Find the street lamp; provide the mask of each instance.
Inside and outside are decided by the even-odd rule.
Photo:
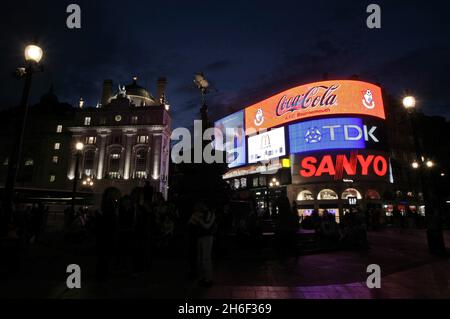
[[[416,102],[415,98],[412,96],[406,96],[405,98],[404,96],[402,103],[403,101],[403,105],[408,111],[408,109],[412,109],[415,108]]]
[[[86,187],[93,187],[94,185],[94,184],[93,180],[89,177],[87,178],[84,180],[83,179],[82,185]]]
[[[43,56],[43,50],[38,46],[34,44],[30,44],[25,48],[25,52],[24,53],[26,61],[34,61],[32,62],[38,63],[40,62]]]
[[[4,198],[5,216],[7,221],[10,221],[13,213],[14,191],[22,154],[23,142],[28,111],[28,101],[31,89],[32,75],[37,72],[42,71],[42,66],[39,64],[43,56],[43,50],[37,44],[29,44],[24,51],[24,56],[26,65],[17,69],[16,75],[21,78],[23,77],[25,81],[21,99],[18,111],[17,121],[15,126],[16,130],[12,146],[11,153],[8,163],[8,171],[5,185]]]
[[[80,142],[77,142],[75,146],[76,152],[76,156],[75,169],[73,183],[72,199],[71,204],[72,212],[74,212],[75,205],[75,201],[77,188],[77,184],[79,172],[79,164],[82,153],[83,147],[84,149],[84,144]]]
[[[412,164],[412,167],[417,170],[421,185],[426,212],[425,212],[427,220],[427,235],[428,245],[431,253],[446,254],[444,239],[440,223],[440,213],[439,215],[440,206],[439,199],[437,199],[439,205],[436,205],[432,199],[432,195],[428,186],[428,182],[427,178],[430,173],[423,167],[432,168],[435,164],[430,160],[425,161],[424,157],[420,154],[423,154],[417,135],[417,126],[416,99],[412,96],[405,96],[402,102],[405,109],[407,110],[407,114],[411,128],[414,143],[415,153],[415,160]]]

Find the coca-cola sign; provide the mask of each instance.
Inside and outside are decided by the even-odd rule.
[[[323,115],[350,114],[367,115],[385,119],[384,107],[381,92],[381,88],[373,84],[359,81],[347,80],[336,80],[319,82],[298,86],[275,95],[260,102],[250,106],[245,109],[245,118],[246,134],[251,135],[259,131],[294,121]]]
[[[290,97],[283,95],[278,104],[276,111],[276,116],[281,116],[288,112],[293,112],[297,110],[316,107],[326,107],[333,106],[337,104],[337,95],[333,93],[340,87],[335,84],[330,86],[316,86],[310,89],[305,93]]]

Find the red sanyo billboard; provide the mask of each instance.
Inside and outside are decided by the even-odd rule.
[[[297,184],[313,182],[323,182],[338,181],[342,182],[345,178],[355,181],[388,181],[390,172],[389,156],[387,152],[371,150],[353,150],[349,151],[341,150],[334,150],[327,152],[315,152],[304,155],[291,155],[293,164],[292,167],[292,179],[293,183]]]

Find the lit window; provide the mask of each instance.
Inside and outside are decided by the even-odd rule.
[[[138,136],[137,139],[137,143],[143,144],[148,143],[148,136]]]
[[[34,164],[34,160],[32,159],[27,159],[25,162],[25,166],[33,166]]]
[[[62,133],[63,126],[62,125],[58,125],[56,131],[58,133]]]
[[[319,192],[318,197],[319,200],[333,200],[338,199],[338,195],[333,190],[329,189],[324,189]]]
[[[121,115],[117,115],[116,114],[115,119],[116,122],[120,122],[122,119]]]
[[[303,201],[314,200],[314,197],[312,192],[308,190],[303,190],[298,194],[297,199],[299,201]]]
[[[350,197],[356,197],[358,199],[362,199],[362,197],[359,191],[353,188],[347,188],[342,194],[341,198],[344,199],[348,199]]]
[[[136,158],[135,167],[137,178],[146,178],[146,176],[142,176],[145,174],[141,174],[146,172],[147,160],[147,151],[143,149],[140,149],[136,154]]]
[[[109,174],[108,175],[110,179],[120,179],[120,176],[118,172],[109,172]]]
[[[147,173],[144,171],[136,171],[136,175],[135,175],[137,179],[146,179],[147,177]]]
[[[137,124],[138,122],[138,116],[132,116],[131,121],[132,124]]]
[[[52,162],[55,164],[57,164],[59,159],[58,156],[53,156],[52,158]]]
[[[54,147],[55,150],[59,150],[60,148],[60,143],[56,143],[55,142]]]
[[[91,123],[91,117],[85,117],[84,124],[84,125],[89,126]]]
[[[50,177],[50,181],[51,183],[55,182],[56,176],[55,175],[51,175]]]
[[[91,137],[86,137],[86,144],[90,144],[91,145],[96,143],[96,137],[94,136],[89,136]]]
[[[3,163],[4,166],[7,166],[9,163],[9,158],[6,158]]]

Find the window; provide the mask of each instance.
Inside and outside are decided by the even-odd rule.
[[[50,181],[51,183],[55,182],[56,178],[56,176],[55,175],[51,175],[50,177]]]
[[[137,124],[138,122],[138,116],[132,116],[131,119],[131,124]]]
[[[253,187],[258,187],[258,177],[254,178],[253,177],[252,183]]]
[[[358,199],[362,199],[362,197],[359,191],[353,188],[347,188],[342,194],[341,198],[344,199],[348,199],[350,197],[356,197]]]
[[[56,133],[57,132],[58,133],[62,133],[63,126],[61,125],[57,125]]]
[[[297,199],[298,201],[313,200],[314,200],[314,198],[312,192],[308,190],[303,190],[298,194]]]
[[[117,115],[116,114],[115,119],[116,122],[120,122],[122,119],[121,115]]]
[[[110,179],[119,179],[120,177],[118,172],[109,172],[109,173],[108,175]]]
[[[60,143],[55,143],[54,146],[54,150],[59,150],[60,148]]]
[[[318,197],[319,200],[331,200],[338,199],[337,193],[330,189],[324,189],[319,192]]]
[[[26,159],[25,164],[25,166],[33,166],[34,164],[34,160],[32,159]]]
[[[136,156],[135,168],[136,172],[136,177],[139,178],[146,178],[147,162],[147,152],[145,149],[141,149],[137,151]]]
[[[52,159],[52,163],[57,164],[59,159],[58,156],[53,156]]]
[[[89,136],[91,137],[86,137],[86,144],[92,145],[96,143],[96,137],[94,136]]]
[[[266,176],[260,176],[259,179],[259,186],[266,186]]]
[[[105,125],[106,123],[106,118],[105,117],[101,117],[100,120],[100,125]]]
[[[147,177],[147,173],[143,171],[137,171],[135,175],[137,179],[146,179]]]
[[[370,189],[366,192],[366,199],[374,200],[378,200],[382,198],[381,197],[379,193],[376,190]]]
[[[148,136],[147,136],[141,135],[143,136],[138,136],[137,139],[137,143],[142,144],[148,143]]]
[[[84,167],[85,171],[89,171],[90,172],[92,171],[94,167],[95,151],[93,150],[89,150],[85,152],[84,159]],[[91,174],[86,173],[86,175],[90,176]]]
[[[4,166],[7,166],[9,163],[9,158],[5,158],[4,162],[3,163]]]
[[[91,123],[91,117],[85,117],[84,121],[84,125],[89,126]]]
[[[120,168],[120,163],[121,155],[119,150],[115,150],[110,153],[108,166],[109,176],[109,177],[113,179],[117,179],[120,178],[119,172]]]

